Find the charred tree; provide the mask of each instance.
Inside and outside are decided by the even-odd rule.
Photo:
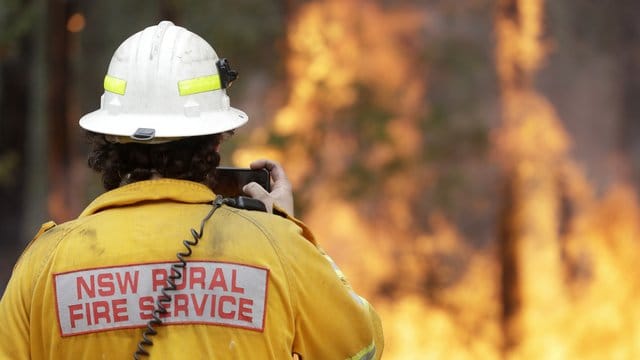
[[[562,279],[563,275],[560,240],[562,191],[559,180],[567,160],[568,138],[552,105],[535,87],[535,79],[546,54],[542,39],[544,6],[542,0],[500,0],[498,8],[496,22],[497,44],[497,64],[501,95],[502,125],[496,140],[503,166],[506,186],[503,198],[504,203],[501,221],[501,244],[503,319],[505,334],[505,352],[528,358],[548,357],[548,349],[555,343],[559,334],[544,330],[560,319],[562,307],[564,303]]]
[[[59,0],[48,1],[47,18],[47,26],[49,37],[48,45],[46,52],[49,63],[47,104],[49,149],[49,182],[50,186],[48,203],[49,213],[55,221],[64,221],[69,219],[73,213],[70,208],[71,198],[68,185],[71,171],[72,157],[69,146],[70,142],[68,127],[68,99],[69,63],[68,59],[69,49],[69,36],[66,26],[67,21],[73,10],[74,2]]]

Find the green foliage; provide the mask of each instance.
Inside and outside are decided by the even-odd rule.
[[[27,33],[31,29],[37,18],[37,1],[31,1],[26,4],[22,1],[18,0],[2,0],[0,3],[0,59],[18,39]]]
[[[228,57],[233,64],[246,65],[259,66],[261,62],[273,63],[276,52],[274,48],[283,37],[286,24],[283,11],[278,2],[258,0],[236,0],[232,2],[220,0],[209,1],[183,0],[173,2],[181,20],[191,30],[207,39],[218,52],[220,57]]]
[[[20,157],[18,153],[14,151],[7,151],[0,154],[0,187],[10,187],[14,185],[17,180],[14,174],[15,174],[18,168],[20,161]]]
[[[370,155],[374,148],[390,142],[390,137],[387,131],[389,120],[393,117],[393,113],[375,101],[372,89],[357,83],[356,89],[358,94],[357,102],[350,107],[336,114],[337,119],[334,126],[339,127],[338,132],[349,134],[355,138],[358,144],[356,152],[351,155],[352,159],[351,164],[341,181],[336,182],[345,196],[354,199],[363,199],[369,196],[373,196],[381,187],[385,177],[393,167],[398,166],[399,158],[377,169],[371,169],[365,166],[366,158]]]

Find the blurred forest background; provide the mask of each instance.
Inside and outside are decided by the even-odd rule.
[[[640,182],[640,8],[638,1],[518,0],[181,0],[150,1],[0,0],[0,289],[4,289],[15,260],[42,223],[52,219],[59,223],[74,218],[101,190],[98,180],[86,167],[86,144],[77,122],[81,115],[97,108],[108,63],[117,46],[130,35],[166,18],[202,36],[241,73],[229,92],[233,106],[247,111],[251,121],[222,147],[224,164],[246,166],[253,159],[266,156],[283,162],[294,183],[297,214],[308,223],[353,284],[381,312],[387,344],[385,359],[472,358],[627,359],[640,358],[640,276],[636,259],[640,252],[640,212],[637,198]]]

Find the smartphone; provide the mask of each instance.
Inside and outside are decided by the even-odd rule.
[[[247,184],[251,182],[256,182],[268,192],[270,192],[270,174],[268,170],[264,168],[260,169],[238,168],[230,167],[217,167],[215,174],[216,184],[213,189],[215,193],[226,197],[247,196],[241,189]]]

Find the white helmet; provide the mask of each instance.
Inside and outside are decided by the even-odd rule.
[[[231,70],[225,59],[220,60],[212,47],[199,36],[168,21],[162,21],[156,26],[152,26],[131,36],[121,44],[112,57],[104,83],[105,92],[102,96],[100,109],[85,115],[78,121],[81,127],[88,130],[109,135],[118,142],[137,141],[150,143],[170,141],[178,138],[219,133],[234,129],[246,123],[249,119],[245,113],[230,106],[230,102],[225,89],[237,76],[237,72]]]

